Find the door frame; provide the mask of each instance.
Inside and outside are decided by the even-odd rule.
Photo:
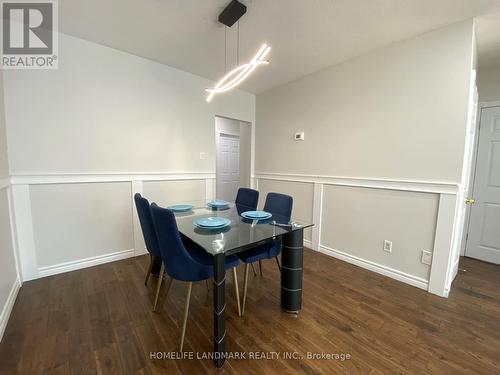
[[[475,136],[473,147],[473,154],[469,184],[469,188],[466,193],[467,197],[473,197],[474,193],[476,172],[477,166],[477,159],[479,148],[479,142],[481,127],[482,115],[483,109],[495,107],[500,107],[500,101],[488,101],[484,102],[479,102]],[[466,212],[466,216],[464,232],[464,237],[462,242],[462,246],[460,250],[460,256],[467,256],[466,252],[467,248],[471,217],[471,206],[467,204]]]

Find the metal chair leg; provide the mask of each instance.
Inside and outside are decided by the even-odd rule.
[[[245,268],[244,285],[243,297],[242,308],[242,316],[244,315],[246,302],[247,289],[248,279],[249,267],[249,263],[245,264]]]
[[[238,312],[238,316],[240,317],[242,316],[240,303],[239,290],[238,282],[237,277],[236,267],[234,267],[233,270],[233,280],[235,288],[235,293],[237,302]]]
[[[185,308],[184,313],[184,317],[182,330],[180,348],[180,352],[184,351],[183,350],[183,347],[187,322],[190,301],[192,289],[193,282],[189,282],[188,285]]]
[[[165,297],[164,297],[166,302],[168,295],[168,294],[171,286],[173,282],[173,278],[172,278],[168,276],[168,279],[166,288]]]
[[[149,279],[151,274],[153,263],[152,257],[150,254],[150,265],[149,265],[145,281],[145,285],[147,286],[148,282]]]
[[[263,274],[262,262],[260,259],[259,262],[260,275],[262,278]]]
[[[254,264],[252,262],[251,265],[253,272],[254,276],[257,276],[257,274],[255,270]]]
[[[281,266],[279,261],[278,256],[275,257],[277,264],[278,267],[280,272],[281,272]]]
[[[153,307],[153,311],[156,311],[157,304],[160,290],[163,279],[164,271],[164,263],[162,262],[160,269],[157,286],[155,298]]]

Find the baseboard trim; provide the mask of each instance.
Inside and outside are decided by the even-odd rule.
[[[17,297],[19,290],[21,286],[21,281],[17,277],[12,286],[6,302],[2,310],[0,317],[0,343],[2,339],[9,319]]]
[[[309,248],[312,249],[312,241],[305,239],[303,241],[304,246]]]
[[[355,265],[394,279],[419,288],[421,289],[428,290],[428,280],[402,272],[380,264],[360,258],[338,250],[333,249],[323,245],[320,245],[319,252],[339,259]]]
[[[451,277],[449,282],[445,290],[445,293],[449,293],[450,289],[451,291],[451,286],[454,280],[458,273],[459,267],[459,265],[460,257],[454,264],[452,268]]]
[[[40,278],[58,274],[81,269],[90,267],[111,262],[133,257],[135,252],[133,248],[129,250],[126,250],[112,253],[83,259],[74,261],[66,262],[54,265],[42,267],[38,268],[38,278]]]

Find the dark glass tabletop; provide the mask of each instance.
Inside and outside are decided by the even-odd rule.
[[[186,212],[174,212],[176,217],[178,228],[181,233],[213,255],[221,253],[232,254],[251,248],[292,231],[301,230],[305,228],[313,226],[313,224],[299,219],[293,218],[291,220],[275,215],[268,219],[264,220],[252,220],[246,219],[240,215],[247,211],[253,211],[253,209],[245,206],[235,204],[230,202],[226,208],[215,209],[208,206],[209,200],[184,202],[178,204],[189,205],[193,205],[192,209]],[[230,225],[220,229],[202,229],[195,224],[195,220],[209,217],[220,217],[230,219]]]

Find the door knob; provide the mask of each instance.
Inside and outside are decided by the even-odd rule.
[[[471,205],[475,204],[476,202],[474,198],[470,197],[468,197],[467,199],[466,197],[465,203]]]

